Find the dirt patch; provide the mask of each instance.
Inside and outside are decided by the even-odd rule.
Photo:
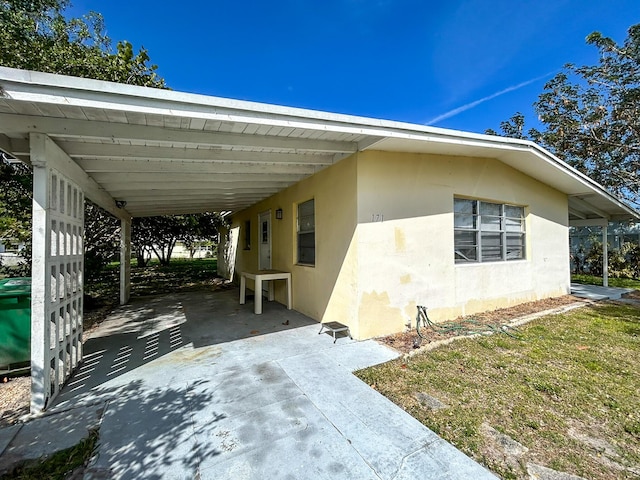
[[[0,428],[8,426],[17,423],[22,416],[29,413],[31,378],[30,376],[20,376],[22,377],[2,378],[0,385]]]
[[[119,302],[113,301],[111,302],[106,302],[89,310],[85,310],[83,313],[83,335],[88,335],[97,329],[108,316],[119,304]]]
[[[477,324],[496,326],[508,324],[512,321],[521,317],[544,311],[569,305],[584,300],[571,295],[530,302],[506,308],[481,313],[466,317],[459,317],[453,322],[462,323],[471,320]],[[441,332],[430,329],[420,329],[423,338],[420,343],[415,328],[407,332],[403,332],[379,338],[377,340],[403,353],[408,353],[420,346],[436,341],[452,338],[458,335],[455,331]]]
[[[623,295],[623,298],[629,299],[638,300],[640,301],[640,290],[634,290],[634,291],[627,293]]]

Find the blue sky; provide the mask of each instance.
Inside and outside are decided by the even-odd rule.
[[[392,0],[257,1],[227,0],[170,2],[122,0],[75,0],[69,14],[77,16],[92,10],[102,13],[111,40],[129,40],[136,49],[144,46],[169,86],[174,90],[445,127],[482,133],[487,128],[498,129],[499,123],[518,111],[524,112],[530,125],[536,122],[531,107],[547,80],[567,62],[580,64],[597,62],[596,49],[585,44],[585,36],[595,30],[622,42],[630,25],[640,22],[640,0],[490,0],[446,1]]]

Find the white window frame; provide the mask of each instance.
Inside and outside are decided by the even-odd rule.
[[[525,206],[459,197],[454,197],[454,259],[457,264],[517,261],[526,259]],[[499,256],[486,254],[487,247],[483,248],[483,238],[489,235],[498,236],[499,240]],[[468,238],[473,236],[473,243],[464,244],[458,241],[458,234],[466,234]],[[472,207],[470,212],[460,212],[457,206],[465,203]],[[493,208],[498,210],[498,214],[487,214],[482,211]],[[520,239],[514,248],[509,247],[510,242],[515,238]],[[514,210],[518,210],[520,214],[516,216],[508,213],[514,213]]]
[[[297,229],[296,262],[298,265],[311,266],[315,266],[316,262],[316,249],[315,230],[316,226],[315,217],[315,199],[313,198],[306,201],[300,202],[297,206]],[[302,248],[313,248],[313,259],[302,258]],[[301,215],[301,209],[308,205],[312,205],[312,215]],[[303,246],[302,236],[313,239],[313,247]],[[312,223],[308,223],[310,219]]]

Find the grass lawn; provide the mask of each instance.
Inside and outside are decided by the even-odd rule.
[[[403,408],[428,427],[503,478],[529,478],[526,464],[531,463],[591,479],[640,478],[640,408],[638,354],[640,350],[640,306],[605,303],[535,320],[521,328],[523,340],[500,335],[462,339],[434,350],[357,372],[359,377]],[[434,397],[449,406],[438,410],[429,408],[415,397],[420,391]],[[496,431],[507,435],[528,449],[526,453],[505,449]]]
[[[64,480],[70,478],[80,478],[81,471],[88,463],[94,453],[98,439],[98,431],[92,430],[88,437],[69,449],[62,450],[45,459],[26,462],[3,476],[2,480]]]
[[[640,289],[640,280],[627,278],[617,278],[609,277],[608,282],[609,282],[609,286],[614,287],[627,288]],[[577,283],[585,284],[602,286],[602,277],[585,274],[571,274],[571,281]]]
[[[131,268],[131,293],[132,297],[180,291],[208,286],[216,276],[217,262],[215,258],[189,260],[185,259],[172,259],[168,266],[162,266],[156,260],[145,267],[138,267],[134,261]],[[87,279],[85,286],[85,293],[91,297],[98,298],[113,296],[118,297],[119,293],[119,263],[114,263],[105,268],[96,279]]]

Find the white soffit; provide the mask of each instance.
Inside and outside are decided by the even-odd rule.
[[[0,100],[0,149],[29,162],[29,133],[35,132],[47,134],[114,199],[127,201],[126,209],[134,216],[241,210],[356,152],[369,149],[497,159],[518,170],[569,195],[571,210],[584,219],[606,215],[633,217],[639,215],[586,177],[530,142],[397,122],[234,100],[0,67],[0,85],[6,93]]]

